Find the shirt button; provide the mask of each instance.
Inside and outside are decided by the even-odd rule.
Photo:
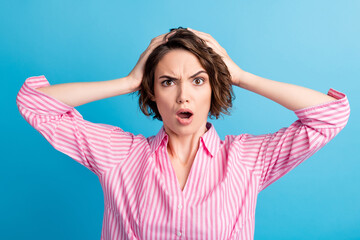
[[[178,209],[181,209],[182,207],[182,205],[180,203],[178,206]]]
[[[179,236],[179,237],[183,234],[180,232],[181,231],[177,232],[177,236]]]

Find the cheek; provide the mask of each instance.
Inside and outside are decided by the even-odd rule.
[[[169,104],[170,100],[167,96],[165,96],[162,94],[157,94],[156,97],[156,102],[158,110],[160,114],[160,116],[161,114],[163,119],[165,115],[166,117],[168,112],[169,112],[170,106]]]
[[[201,97],[202,101],[202,104],[204,104],[204,106],[210,106],[211,104],[211,94],[212,96],[211,88],[207,88],[209,89],[203,89],[205,90],[201,93],[202,99]]]

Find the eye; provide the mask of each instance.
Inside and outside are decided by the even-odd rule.
[[[202,85],[203,84],[205,80],[202,78],[196,78],[192,81],[196,84],[194,85]]]
[[[173,80],[163,80],[165,81],[161,82],[161,85],[167,87],[165,86],[170,86],[174,84]]]

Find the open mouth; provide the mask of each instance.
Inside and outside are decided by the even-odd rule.
[[[188,125],[192,122],[194,113],[189,109],[185,108],[181,109],[179,109],[176,114],[176,117],[178,121],[181,125]]]
[[[190,112],[181,112],[177,114],[180,118],[185,119],[189,119],[193,114]]]

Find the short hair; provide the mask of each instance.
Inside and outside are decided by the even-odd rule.
[[[220,55],[215,52],[212,48],[207,45],[205,41],[189,30],[185,28],[180,27],[176,29],[174,27],[166,36],[173,31],[177,31],[173,35],[169,37],[167,42],[156,47],[149,56],[145,64],[143,78],[138,92],[139,98],[139,105],[142,112],[147,116],[153,116],[153,119],[163,120],[159,112],[155,101],[150,100],[154,97],[154,78],[156,66],[165,54],[175,49],[184,49],[194,54],[208,74],[211,88],[211,103],[208,117],[218,119],[221,113],[231,115],[228,109],[232,107],[232,100],[235,99],[232,88],[231,75],[225,63],[222,59]]]

